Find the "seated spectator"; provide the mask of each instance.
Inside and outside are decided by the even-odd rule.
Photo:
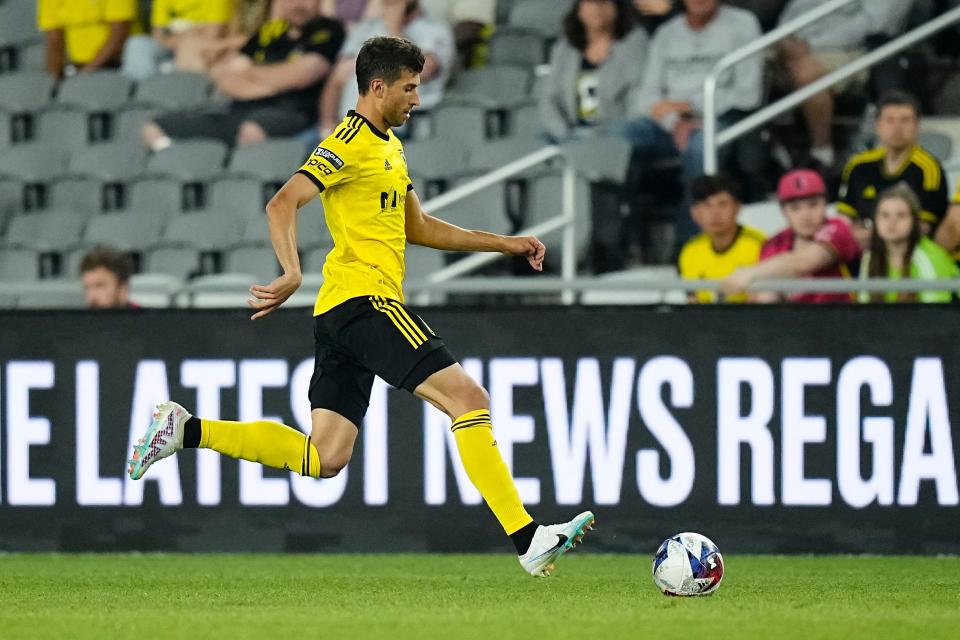
[[[442,100],[445,83],[453,65],[455,52],[452,32],[446,23],[426,16],[420,8],[418,0],[383,0],[383,17],[364,20],[352,29],[341,51],[340,56],[323,90],[320,102],[320,139],[326,138],[340,122],[347,111],[353,108],[359,95],[359,91],[354,80],[356,57],[362,45],[367,39],[377,36],[402,36],[422,48],[426,62],[420,75],[421,83],[419,89],[420,109],[429,109],[436,106]]]
[[[138,308],[129,299],[129,281],[133,271],[132,261],[128,255],[107,247],[97,247],[84,256],[80,265],[81,278],[84,290],[85,304],[92,309],[119,308]]]
[[[199,51],[211,43],[226,36],[228,24],[233,16],[234,0],[213,0],[198,3],[193,0],[153,0],[150,17],[151,35],[139,35],[131,37],[126,44],[123,59],[123,74],[138,79],[147,78],[157,73],[165,61],[172,60],[175,67],[182,70],[198,72],[205,71]]]
[[[623,134],[633,143],[637,160],[643,164],[679,154],[682,162],[686,199],[677,214],[676,239],[680,245],[698,232],[690,216],[689,184],[703,172],[702,110],[704,81],[721,58],[761,35],[759,23],[753,14],[742,9],[727,6],[719,0],[685,0],[685,13],[672,18],[657,31],[649,48],[642,83],[635,95],[628,116],[632,119],[623,125]],[[761,104],[762,58],[754,56],[729,69],[720,79],[717,100],[720,127],[732,123]],[[744,145],[740,148],[738,161],[749,174],[761,173],[761,168],[744,166],[761,160]]]
[[[301,132],[315,121],[318,90],[331,67],[344,38],[344,30],[340,22],[317,16],[315,0],[276,0],[274,4],[280,18],[267,22],[247,43],[242,50],[214,66],[209,75],[218,90],[232,98],[228,111],[172,113],[158,117],[144,126],[144,141],[155,152],[171,145],[172,139],[206,137],[218,138],[229,144],[253,144],[271,137],[289,137]]]
[[[621,121],[626,117],[627,101],[630,92],[639,88],[648,42],[646,32],[633,28],[633,17],[627,0],[579,0],[571,8],[564,21],[564,35],[554,45],[550,60],[551,70],[546,86],[539,99],[540,110],[544,131],[555,142],[562,142],[574,136],[580,131],[588,131],[598,124]]]
[[[906,183],[901,182],[881,193],[877,201],[874,228],[870,248],[863,256],[860,271],[861,278],[919,279],[925,280],[950,279],[960,277],[960,268],[941,247],[924,235],[921,228],[921,204],[916,195]],[[860,302],[906,302],[945,303],[953,301],[953,292],[946,290],[929,290],[914,293],[890,291],[874,293],[862,292],[858,298]]]
[[[778,188],[778,196],[789,227],[766,242],[761,252],[760,262],[756,265],[739,269],[725,279],[722,288],[727,296],[743,293],[754,281],[771,278],[833,278],[850,277],[849,265],[860,259],[860,249],[845,219],[827,218],[827,195],[825,183],[819,174],[810,170],[802,169],[789,172],[781,178]],[[842,293],[805,293],[786,296],[775,294],[755,294],[750,298],[758,302],[773,302],[786,300],[791,302],[812,303],[851,302],[851,295]]]
[[[838,211],[854,220],[854,233],[864,250],[868,248],[872,234],[870,230],[879,193],[903,181],[919,196],[922,207],[920,215],[924,234],[929,235],[945,216],[948,204],[947,186],[943,168],[935,157],[917,144],[920,114],[918,102],[908,94],[894,90],[883,96],[878,105],[875,129],[880,146],[855,156],[849,161],[843,173]]]
[[[692,215],[703,232],[689,241],[681,250],[679,260],[679,270],[682,278],[690,280],[702,279],[721,280],[732,274],[736,269],[757,263],[766,237],[758,230],[738,224],[737,219],[740,209],[736,186],[728,179],[722,176],[702,176],[693,181],[691,188],[693,202]],[[718,301],[718,295],[712,291],[698,291],[690,296],[690,302],[713,303]],[[724,302],[746,302],[747,296],[741,293],[727,298]]]
[[[60,78],[66,71],[75,69],[86,72],[107,68],[117,68],[120,63],[122,50],[137,17],[137,0],[87,0],[80,2],[73,0],[38,0],[37,17],[39,29],[44,32],[46,41],[46,69],[52,76]]]
[[[457,52],[458,66],[463,69],[477,66],[478,49],[484,44],[492,33],[495,21],[496,0],[420,0],[420,4],[427,15],[433,18],[447,22],[453,28],[454,40]]]
[[[268,20],[278,20],[277,11],[270,0],[236,0],[231,20],[228,25],[226,35],[218,38],[192,39],[184,43],[181,63],[184,70],[208,73],[215,65],[226,57],[240,51],[253,34],[257,33]]]

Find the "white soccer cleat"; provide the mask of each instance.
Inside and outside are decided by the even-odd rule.
[[[153,415],[153,419],[144,437],[140,439],[134,449],[132,457],[129,461],[128,473],[132,479],[139,480],[153,463],[169,456],[183,448],[184,428],[185,422],[192,416],[182,406],[172,401],[167,401],[156,406],[156,411]]]
[[[594,513],[587,511],[578,515],[572,520],[566,523],[538,527],[526,553],[518,558],[523,569],[535,577],[547,577],[554,571],[556,562],[559,557],[579,544],[587,531],[592,530],[595,520]]]

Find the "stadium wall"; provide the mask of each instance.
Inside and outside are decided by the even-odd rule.
[[[675,531],[697,530],[713,538],[726,552],[960,553],[956,437],[960,360],[955,309],[899,306],[832,308],[556,308],[426,309],[421,313],[490,392],[496,437],[530,511],[545,521],[563,519],[586,507],[597,512],[599,529],[591,548],[644,553]],[[311,318],[301,311],[285,311],[252,325],[244,311],[144,311],[135,313],[33,312],[0,314],[0,550],[441,551],[504,550],[510,548],[460,467],[447,420],[421,402],[378,381],[352,464],[334,480],[312,480],[203,452],[190,452],[154,465],[144,481],[132,482],[123,474],[131,443],[141,436],[155,402],[172,397],[203,416],[248,420],[263,416],[309,429],[307,389],[313,365]]]

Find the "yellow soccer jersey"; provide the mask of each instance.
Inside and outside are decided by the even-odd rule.
[[[319,315],[354,297],[378,295],[403,302],[402,281],[405,271],[405,202],[408,191],[412,189],[401,142],[392,132],[384,133],[375,128],[367,119],[351,110],[333,133],[322,142],[299,170],[320,188],[326,222],[334,241],[334,248],[327,256],[323,270],[324,282],[315,304],[314,315]]]
[[[108,39],[110,22],[135,21],[137,16],[137,0],[89,0],[82,2],[74,0],[39,0],[37,16],[39,30],[46,31],[60,29],[64,30],[68,58],[75,64],[86,64],[92,61]]]
[[[697,279],[720,280],[732,274],[738,267],[751,265],[758,262],[761,250],[766,238],[761,232],[750,227],[741,226],[733,243],[728,249],[722,252],[715,251],[710,238],[705,234],[700,234],[688,242],[681,251],[679,263],[681,277],[685,279]],[[717,301],[716,293],[712,291],[696,291],[698,302],[705,303],[712,303]],[[747,298],[744,293],[726,298],[726,302],[745,302]]]
[[[226,24],[231,18],[233,14],[234,4],[232,0],[153,0],[151,12],[151,24],[155,27],[170,27],[176,32],[187,26],[202,24]]]

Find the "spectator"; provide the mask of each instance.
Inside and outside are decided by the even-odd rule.
[[[654,34],[659,27],[674,16],[682,12],[681,3],[676,0],[633,0],[633,4],[638,16],[639,25],[649,34]]]
[[[344,38],[342,23],[318,16],[315,0],[276,0],[274,4],[280,18],[268,22],[251,38],[239,53],[230,56],[215,65],[209,75],[219,91],[232,98],[228,112],[172,113],[161,116],[146,124],[143,131],[145,143],[154,151],[169,147],[172,138],[213,137],[242,145],[260,142],[269,137],[291,137],[307,128],[315,121],[318,90],[331,67]]]
[[[702,110],[704,81],[720,58],[761,35],[759,23],[753,14],[742,9],[727,6],[719,0],[687,0],[685,13],[672,18],[657,31],[649,49],[641,86],[635,94],[629,114],[632,119],[623,125],[623,133],[634,144],[636,157],[643,163],[678,155],[682,161],[685,192],[685,200],[677,216],[676,235],[680,245],[699,231],[690,217],[689,185],[703,170]],[[761,103],[762,61],[761,56],[753,56],[729,70],[720,77],[717,101],[721,127],[738,119]],[[741,165],[758,163],[758,155],[742,145],[738,154]],[[748,174],[760,173],[760,167],[749,167]]]
[[[232,17],[234,6],[233,0],[213,0],[199,3],[192,0],[153,0],[151,11],[151,34],[133,36],[127,41],[123,58],[123,73],[137,79],[147,78],[157,73],[164,62],[173,58],[175,67],[182,70],[198,72],[205,70],[200,52],[214,42],[226,36],[228,25]]]
[[[875,215],[875,225],[870,248],[863,256],[860,271],[861,278],[875,278],[936,280],[960,277],[960,268],[941,247],[924,235],[921,228],[921,202],[907,183],[901,182],[885,190],[878,198]],[[944,303],[953,301],[953,292],[946,290],[929,290],[916,293],[899,292],[859,293],[859,302],[907,302]]]
[[[137,16],[137,0],[87,0],[80,2],[73,0],[38,0],[37,15],[39,29],[44,32],[46,41],[46,68],[51,75],[58,78],[63,76],[68,67],[87,72],[105,68],[115,68],[119,66],[122,50]]]
[[[827,218],[826,186],[821,176],[814,171],[802,169],[789,172],[781,178],[778,188],[778,196],[789,227],[766,242],[761,252],[761,262],[756,265],[739,269],[724,281],[722,289],[727,296],[742,293],[755,281],[770,278],[837,278],[850,276],[848,265],[856,261],[861,253],[846,221],[836,218]],[[804,293],[784,297],[776,294],[753,295],[752,299],[758,302],[774,302],[786,299],[791,302],[814,303],[851,302],[851,295],[836,293]]]
[[[128,255],[107,247],[97,247],[84,256],[80,265],[81,278],[84,290],[85,304],[92,309],[115,308],[137,308],[129,299],[129,281],[133,271],[133,264]]]
[[[366,0],[320,0],[320,9],[321,15],[338,20],[351,27],[366,17],[365,13],[371,3]]]
[[[568,139],[579,131],[588,130],[600,123],[623,120],[626,116],[627,98],[632,90],[639,88],[648,39],[644,30],[633,28],[633,17],[627,0],[579,0],[571,8],[564,21],[564,34],[553,47],[550,63],[551,69],[546,86],[540,97],[540,111],[544,130],[552,140],[559,142]]]
[[[352,29],[329,79],[324,88],[320,102],[320,139],[326,138],[340,122],[344,114],[353,107],[359,94],[354,78],[356,57],[363,43],[369,38],[384,35],[403,36],[416,44],[424,51],[425,65],[420,75],[421,83],[419,90],[421,109],[429,109],[441,102],[445,83],[453,64],[455,51],[452,32],[447,24],[424,15],[420,8],[418,0],[383,0],[383,17],[364,20]]]
[[[447,22],[453,29],[459,67],[468,68],[475,65],[478,50],[486,41],[492,33],[496,15],[496,0],[420,0],[420,4],[427,15],[433,18]]]
[[[693,203],[692,213],[694,219],[703,231],[684,246],[679,256],[679,270],[682,278],[720,280],[730,275],[738,268],[752,265],[758,262],[765,237],[760,231],[738,224],[737,219],[740,209],[740,205],[735,184],[724,176],[702,176],[693,181],[691,188]],[[718,301],[716,293],[712,291],[699,291],[690,296],[690,302],[713,303]],[[748,298],[742,293],[728,297],[724,302],[745,302]]]
[[[880,146],[855,156],[849,161],[843,173],[838,211],[853,219],[855,236],[863,249],[869,248],[871,235],[870,231],[878,194],[901,181],[905,182],[920,198],[922,205],[921,216],[923,232],[927,235],[940,224],[946,213],[948,202],[947,186],[943,169],[936,158],[917,144],[919,129],[919,104],[911,95],[894,90],[879,100],[875,129]]]

